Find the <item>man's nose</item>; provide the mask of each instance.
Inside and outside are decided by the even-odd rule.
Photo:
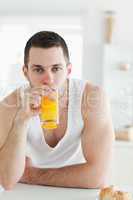
[[[53,75],[50,71],[46,71],[44,75],[43,74],[43,79],[42,80],[43,84],[47,84],[50,85],[53,83]]]

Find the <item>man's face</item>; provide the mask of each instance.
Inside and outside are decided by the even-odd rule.
[[[24,66],[23,69],[25,75],[29,81],[32,87],[33,86],[38,86],[45,85],[57,87],[61,87],[66,80],[71,71],[71,64],[67,65],[66,61],[64,57],[63,51],[61,47],[42,48],[32,47],[29,52],[29,56],[28,67]]]

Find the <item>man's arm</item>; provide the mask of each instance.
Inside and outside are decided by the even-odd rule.
[[[113,131],[112,124],[108,107],[108,103],[106,98],[105,98],[104,94],[101,89],[96,90],[87,85],[84,93],[82,104],[82,111],[84,122],[84,129],[82,135],[82,146],[84,155],[86,159],[86,163],[59,168],[53,169],[41,169],[30,166],[26,166],[25,171],[20,181],[21,182],[31,184],[47,185],[52,186],[68,187],[87,188],[94,188],[103,186],[105,183],[105,179],[107,174],[109,162],[112,152],[112,145],[114,137],[114,133]],[[95,106],[90,104],[93,98],[95,97],[98,101]]]
[[[110,170],[110,166],[112,159],[113,152],[114,132],[111,116],[110,109],[110,105],[107,97],[103,90],[101,88],[93,86],[88,83],[87,84],[85,90],[85,92],[83,98],[83,102],[82,113],[84,120],[85,124],[82,136],[82,144],[83,152],[89,166],[91,167],[92,171],[90,172],[92,176],[90,180],[93,181],[90,183],[99,186],[105,186],[108,182],[108,177]]]
[[[20,95],[21,91],[19,89],[15,91],[7,97],[1,102],[0,103],[0,185],[1,185],[6,189],[12,189],[14,185],[18,182],[24,171],[25,167],[25,160],[27,136],[28,130],[28,126],[30,118],[39,114],[40,108],[40,97],[44,91],[44,88],[46,93],[46,87],[36,87],[30,88],[30,87],[25,90],[22,91],[24,95]]]
[[[0,101],[0,185],[1,185],[6,189],[11,189],[15,183],[19,180],[23,173],[25,164],[25,153],[26,145],[27,127],[27,123],[22,119],[21,121],[21,117],[17,120],[16,121],[16,117],[18,110],[16,91],[9,96],[5,98],[1,103]]]
[[[30,166],[29,168],[29,166],[25,168],[25,171],[19,182],[28,184],[39,185],[43,185],[61,187],[65,187],[84,188],[89,188],[93,187],[90,185],[92,184],[88,185],[88,179],[89,177],[87,176],[89,169],[89,167],[87,163],[83,164],[78,164],[64,167],[58,168],[46,169],[42,169]]]

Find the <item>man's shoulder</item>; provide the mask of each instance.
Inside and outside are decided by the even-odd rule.
[[[103,87],[93,84],[92,82],[86,81],[85,86],[84,93],[85,93],[90,96],[100,96],[103,95],[101,96],[105,95],[105,89],[104,91]]]
[[[0,102],[0,108],[2,109],[5,108],[3,109],[16,108],[18,106],[19,94],[19,89],[17,89],[12,92],[2,100]]]
[[[82,100],[82,107],[85,113],[86,113],[86,111],[97,114],[98,111],[99,113],[104,111],[105,113],[105,109],[107,111],[108,106],[109,108],[109,100],[107,95],[104,89],[100,86],[95,85],[90,82],[87,82],[85,86],[84,92]]]

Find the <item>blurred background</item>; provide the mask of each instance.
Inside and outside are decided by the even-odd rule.
[[[94,0],[93,2],[89,0],[27,0],[20,1],[14,0],[6,0],[0,2],[0,58],[1,66],[0,81],[2,89],[0,95],[1,98],[12,90],[25,82],[22,72],[24,46],[31,35],[38,31],[45,30],[52,30],[62,35],[67,42],[70,52],[70,56],[73,67],[71,77],[90,80],[95,84],[101,85],[106,88],[111,100],[113,120],[116,129],[132,124],[133,120],[133,89],[132,85],[133,65],[133,27],[131,23],[132,15],[132,1],[128,0],[123,2],[119,0]]]
[[[54,31],[62,35],[66,41],[69,48],[71,61],[73,65],[73,68],[71,76],[73,78],[86,79],[91,81],[95,84],[99,85],[105,88],[110,99],[113,123],[115,128],[117,139],[125,142],[116,144],[116,155],[115,170],[114,174],[116,182],[120,183],[123,182],[133,184],[133,178],[130,173],[130,169],[132,169],[133,165],[132,163],[129,167],[128,162],[132,162],[133,158],[133,147],[132,143],[133,137],[133,65],[133,28],[132,23],[133,14],[132,10],[133,4],[132,0],[120,1],[122,0],[37,0],[25,0],[21,1],[15,0],[5,0],[0,2],[0,71],[0,97],[1,99],[17,87],[25,83],[25,80],[21,71],[23,63],[23,54],[25,43],[35,32],[43,30],[49,30]],[[119,174],[117,178],[117,173],[121,170],[121,175],[126,171],[124,179]]]

